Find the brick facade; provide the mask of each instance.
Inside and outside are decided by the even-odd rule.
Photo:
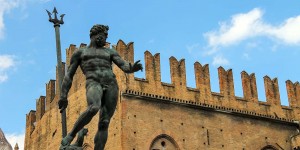
[[[170,56],[170,67],[171,83],[161,83],[160,54],[152,55],[149,51],[145,51],[145,65],[146,79],[135,78],[133,74],[125,74],[118,67],[113,67],[120,88],[118,104],[109,128],[109,138],[106,146],[106,150],[135,150],[162,149],[199,150],[205,149],[214,150],[224,149],[231,150],[254,150],[271,148],[276,149],[295,149],[300,147],[300,137],[298,133],[299,129],[300,109],[299,84],[287,81],[287,89],[290,106],[280,106],[279,91],[277,79],[272,79],[268,76],[264,77],[266,102],[259,101],[257,95],[256,79],[254,74],[249,74],[243,70],[241,74],[244,97],[237,97],[234,93],[234,83],[231,69],[218,68],[220,93],[211,92],[209,65],[202,65],[198,62],[194,63],[196,88],[186,87],[185,59],[179,60]],[[50,80],[46,87],[46,97],[41,96],[37,101],[37,110],[28,112],[26,118],[25,150],[50,150],[58,149],[61,139],[61,120],[59,111],[57,107],[58,95],[55,88],[55,80]],[[69,93],[69,105],[66,110],[68,130],[70,130],[80,113],[86,109],[85,86],[85,78],[79,67],[74,78],[72,87]],[[126,44],[120,40],[115,47],[121,56],[127,61],[134,62],[134,52],[133,43]],[[84,149],[88,150],[93,149],[93,140],[97,127],[98,117],[94,117],[92,121],[87,125],[89,132],[84,141]],[[67,50],[66,66],[69,65],[70,57],[76,49],[76,45],[71,45]],[[81,43],[81,47],[86,45]]]

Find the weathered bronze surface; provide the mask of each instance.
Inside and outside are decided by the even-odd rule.
[[[73,77],[78,67],[81,68],[86,78],[86,95],[88,107],[79,117],[74,125],[72,130],[61,140],[61,149],[69,149],[65,147],[70,145],[77,132],[81,130],[84,126],[90,122],[93,117],[99,112],[100,117],[98,125],[98,130],[95,136],[94,141],[95,145],[94,150],[103,150],[107,141],[108,133],[108,129],[111,117],[113,116],[117,104],[118,94],[118,84],[112,69],[112,63],[115,63],[120,69],[126,73],[133,73],[143,69],[142,65],[138,61],[132,64],[123,60],[114,48],[112,49],[106,46],[107,42],[106,41],[108,34],[109,27],[107,26],[97,24],[92,27],[90,31],[90,37],[91,41],[89,46],[81,48],[74,52],[71,58],[70,65],[63,81],[59,103],[59,108],[62,113],[67,107],[68,103],[67,96],[72,83]]]
[[[84,129],[81,129],[78,133],[76,142],[74,144],[70,145],[61,146],[60,149],[63,150],[83,150],[82,145],[83,147],[84,136],[87,135],[88,129],[86,128],[82,128]]]

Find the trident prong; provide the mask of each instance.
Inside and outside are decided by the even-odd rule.
[[[54,7],[54,9],[52,13],[55,15],[55,19],[57,19],[57,15],[58,13],[56,9],[56,7]]]
[[[61,16],[60,14],[60,20],[61,24],[64,24],[63,18],[65,15],[66,14],[62,14]]]
[[[64,24],[63,18],[65,14],[60,15],[60,20],[58,20],[57,15],[58,13],[55,6],[54,9],[52,13],[47,10],[46,10],[48,14],[49,18],[49,22],[55,23],[54,24],[54,26],[60,26],[60,24]],[[53,15],[51,14],[54,14],[54,18],[50,17]]]
[[[51,15],[52,13],[47,10],[46,10],[48,14],[49,18],[50,23],[52,19]]]

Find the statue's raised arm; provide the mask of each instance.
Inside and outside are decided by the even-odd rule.
[[[123,71],[126,73],[131,73],[136,72],[140,70],[142,71],[143,70],[142,63],[141,65],[140,60],[136,61],[133,65],[130,63],[123,60],[120,56],[115,49],[111,49],[112,53],[112,59],[115,64]]]

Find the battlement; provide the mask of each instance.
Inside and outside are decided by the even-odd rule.
[[[50,109],[50,104],[53,100],[55,96],[55,87],[56,83],[55,85],[56,81],[54,80],[50,80],[46,85],[46,106],[45,106],[47,111],[48,110]]]
[[[200,133],[197,136],[197,141],[205,142],[209,132],[219,137],[221,143],[228,140],[224,135],[230,132],[234,139],[246,139],[253,135],[253,129],[259,127],[263,130],[268,129],[267,133],[263,133],[254,138],[261,141],[264,140],[276,141],[278,139],[269,136],[275,135],[272,131],[276,130],[276,136],[287,145],[288,141],[291,141],[292,148],[297,149],[300,144],[300,136],[296,133],[286,139],[280,135],[290,135],[299,127],[300,113],[300,87],[299,82],[286,81],[286,86],[289,104],[289,106],[282,106],[280,100],[280,93],[277,78],[264,77],[264,85],[266,98],[266,102],[259,101],[255,74],[242,71],[241,76],[243,96],[239,97],[235,95],[235,89],[232,69],[226,70],[222,67],[217,68],[220,92],[215,92],[211,90],[211,80],[209,64],[194,63],[195,83],[196,87],[194,88],[187,86],[186,66],[185,59],[178,59],[172,56],[169,58],[170,70],[161,70],[160,57],[159,53],[153,54],[149,51],[144,51],[145,73],[145,79],[134,77],[134,74],[126,74],[113,63],[112,68],[115,74],[119,87],[120,94],[116,111],[112,119],[113,123],[111,128],[110,137],[114,139],[113,144],[122,146],[122,142],[127,142],[122,134],[128,136],[132,133],[135,140],[140,139],[135,134],[150,136],[159,128],[163,130],[170,128],[177,128],[179,138],[173,135],[178,143],[185,144],[194,140],[194,136],[188,137],[183,137],[181,131],[187,131],[185,123],[180,120],[186,120],[189,128],[197,130],[190,130],[188,135],[194,135],[194,131]],[[56,67],[56,79],[50,80],[46,85],[46,96],[40,96],[36,101],[36,110],[31,110],[26,116],[26,128],[25,147],[28,149],[38,149],[46,145],[47,149],[56,149],[59,144],[61,136],[60,114],[57,103],[60,95],[58,84],[58,73]],[[70,107],[66,108],[67,120],[68,124],[67,128],[70,129],[78,115],[86,108],[85,95],[85,78],[79,66],[74,77],[68,97]],[[117,44],[112,46],[116,49],[122,58],[131,63],[135,63],[134,56],[134,42],[126,44],[120,39]],[[66,63],[63,63],[63,74],[65,74],[65,68],[69,66],[71,57],[74,52],[80,48],[88,46],[86,44],[82,44],[78,47],[72,43],[66,50]],[[165,71],[170,71],[170,78],[171,83],[162,82],[161,77]],[[289,133],[279,134],[278,127],[291,127]],[[240,124],[243,128],[237,128],[236,132],[232,132],[229,128]],[[97,127],[93,125],[89,125],[89,132],[96,132]],[[87,143],[92,143],[92,136],[87,136]],[[149,131],[139,130],[138,126],[144,126]],[[214,125],[222,119],[223,122],[219,127]],[[145,111],[150,111],[151,117]],[[176,119],[170,117],[178,115]],[[115,147],[111,149],[121,149]],[[130,149],[125,146],[124,149]],[[144,145],[145,143],[139,142]]]
[[[289,106],[281,106],[280,95],[277,78],[272,79],[266,75],[264,79],[266,102],[259,101],[255,73],[248,74],[245,70],[241,72],[241,76],[243,97],[237,97],[235,94],[233,74],[233,69],[226,70],[222,67],[218,67],[218,75],[220,92],[219,93],[211,91],[210,75],[209,64],[202,65],[199,61],[194,63],[195,80],[196,86],[195,88],[187,87],[187,81],[185,59],[181,59],[179,60],[172,56],[169,58],[171,83],[165,83],[161,81],[161,74],[167,70],[161,70],[159,53],[153,54],[149,51],[144,51],[144,60],[145,64],[144,68],[145,72],[145,79],[138,78],[134,77],[134,74],[126,74],[113,64],[113,69],[119,84],[119,89],[123,92],[127,90],[161,96],[162,97],[171,97],[177,99],[187,100],[192,104],[203,104],[218,108],[234,109],[240,111],[253,112],[253,114],[260,114],[270,116],[277,118],[284,118],[288,120],[300,120],[299,114],[300,98],[300,86],[298,82],[286,81],[286,86],[289,102]],[[50,80],[46,85],[46,96],[41,96],[37,101],[36,112],[31,111],[27,116],[27,127],[30,124],[41,119],[44,113],[55,107],[57,110],[57,101],[59,93],[57,80]],[[126,44],[120,39],[117,44],[113,47],[117,50],[121,57],[134,64],[134,43],[132,42]],[[69,95],[83,88],[84,88],[85,78],[80,68],[78,68],[73,80],[72,88],[70,90]],[[69,48],[66,49],[66,63],[63,63],[63,73],[65,73],[65,67],[69,65],[72,54],[78,49],[75,44],[71,44]],[[84,47],[87,45],[82,43],[79,47]],[[56,74],[56,79],[59,77]]]
[[[299,82],[297,82],[293,83],[292,81],[288,80],[287,79],[286,84],[287,92],[289,103],[291,107],[295,107],[299,108],[300,106],[300,87]]]
[[[39,99],[36,100],[36,114],[35,112],[36,116],[36,121],[39,121],[43,116],[45,112],[45,107],[46,97],[44,96],[40,96]]]
[[[249,100],[253,102],[258,102],[258,95],[257,91],[256,78],[254,73],[252,73],[249,75],[246,71],[242,71],[241,74],[242,83],[243,91],[244,98]]]
[[[141,79],[133,77],[131,74],[123,77],[127,80],[122,80],[126,86],[122,89],[127,90],[132,90],[138,92],[160,95],[168,97],[175,97],[181,99],[185,99],[195,103],[197,102],[224,107],[239,109],[243,111],[251,111],[268,115],[274,115],[278,117],[290,119],[299,119],[298,115],[295,115],[294,110],[300,106],[300,90],[298,82],[294,83],[290,81],[286,81],[287,92],[288,94],[289,106],[281,106],[278,82],[277,78],[272,79],[266,75],[264,78],[264,83],[266,99],[266,102],[259,101],[255,74],[253,72],[249,75],[246,71],[242,71],[241,74],[243,97],[237,97],[235,93],[233,75],[233,69],[226,70],[222,67],[218,67],[218,72],[220,93],[212,92],[210,82],[210,73],[208,64],[203,65],[198,62],[194,63],[195,78],[196,88],[187,87],[185,63],[184,59],[177,60],[174,56],[169,57],[171,83],[165,83],[161,82],[161,72],[166,72],[161,70],[160,61],[160,54],[158,53],[153,55],[148,51],[144,52],[145,64],[145,75],[146,79]],[[126,45],[123,41],[119,41],[116,46],[117,50],[124,59],[130,62],[134,62],[134,50],[132,41]],[[118,73],[122,72],[118,69],[114,69]]]
[[[29,129],[29,133],[31,134],[34,130],[35,129],[36,115],[36,111],[35,110],[31,110],[27,115],[26,113],[26,128]]]

